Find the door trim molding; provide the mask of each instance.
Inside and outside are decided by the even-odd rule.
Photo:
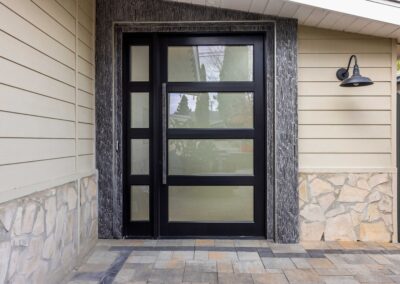
[[[204,33],[231,32],[265,32],[265,65],[267,71],[265,75],[266,107],[267,125],[272,123],[275,127],[267,127],[266,134],[266,161],[266,228],[265,237],[280,242],[297,242],[299,237],[298,218],[297,167],[297,22],[293,20],[277,20],[279,21],[234,22],[201,22],[200,26],[198,22],[181,24],[183,22],[145,23],[114,24],[113,43],[113,120],[113,144],[115,145],[122,140],[122,82],[121,77],[122,67],[122,35],[126,32],[200,32]],[[112,211],[113,229],[113,237],[122,238],[122,188],[123,174],[122,164],[123,150],[116,153],[112,153],[114,162]],[[107,139],[99,130],[97,140]],[[280,76],[275,79],[275,74],[287,74],[287,76]],[[109,224],[100,224],[101,227]],[[103,156],[99,152],[98,157]],[[102,64],[98,61],[98,66]]]

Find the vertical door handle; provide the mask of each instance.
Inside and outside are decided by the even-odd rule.
[[[167,184],[167,132],[167,85],[166,83],[162,83],[162,184],[165,185]]]

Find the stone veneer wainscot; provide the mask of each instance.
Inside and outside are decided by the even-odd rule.
[[[72,182],[21,198],[0,205],[0,283],[59,283],[74,266],[79,265],[79,259],[87,253],[93,246],[97,239],[97,180],[95,176],[80,179],[80,191],[77,181]],[[81,198],[77,198],[79,193]]]
[[[393,235],[393,205],[392,182],[391,175],[387,173],[362,173],[358,174],[299,174],[300,229],[301,240],[318,240],[333,241],[337,240],[360,241],[378,241],[387,242],[392,241]]]

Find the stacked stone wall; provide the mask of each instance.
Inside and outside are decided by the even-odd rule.
[[[338,240],[357,241],[375,241],[388,242],[392,241],[393,235],[393,198],[391,174],[385,173],[372,173],[366,174],[363,173],[359,174],[300,174],[299,178],[300,228],[301,240],[317,240],[334,241]]]
[[[98,238],[98,202],[97,197],[98,197],[96,180],[92,177],[82,178],[80,185],[80,197],[81,195],[80,204],[80,254],[85,255],[95,244]]]
[[[97,194],[96,177],[92,176],[81,180],[81,191],[78,190],[78,180],[15,200],[0,204],[0,283],[57,283],[79,263],[79,257],[88,252],[97,238]],[[78,195],[81,194],[80,205]]]

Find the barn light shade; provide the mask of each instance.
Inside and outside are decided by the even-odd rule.
[[[349,60],[347,68],[341,68],[337,70],[336,75],[338,79],[343,82],[339,85],[342,87],[356,87],[372,85],[374,83],[373,82],[370,78],[361,76],[358,64],[357,63],[357,59],[356,55],[352,55]],[[353,70],[353,74],[349,79],[349,70],[351,62],[353,58],[355,62]]]

